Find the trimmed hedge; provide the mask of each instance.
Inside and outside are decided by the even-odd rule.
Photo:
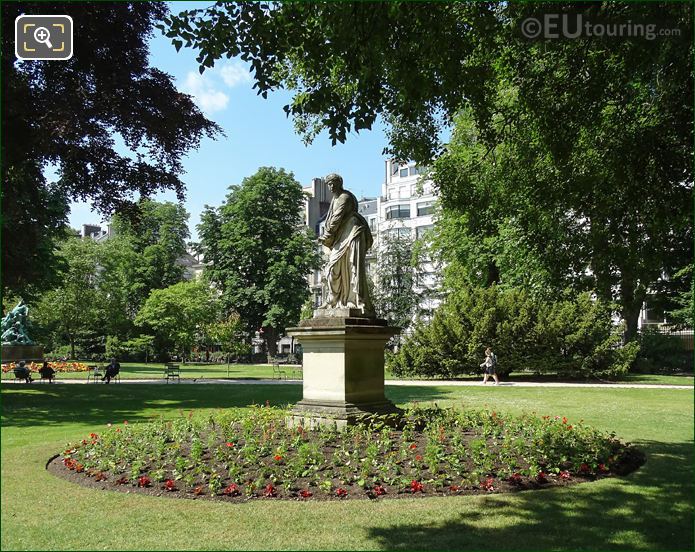
[[[485,348],[490,345],[498,356],[497,372],[503,376],[515,371],[528,370],[538,373],[558,373],[565,377],[615,377],[627,373],[639,350],[637,342],[621,346],[623,329],[612,324],[610,305],[592,298],[590,293],[564,297],[554,302],[539,301],[523,290],[493,287],[487,288],[462,289],[448,296],[430,322],[421,321],[416,324],[414,331],[397,353],[388,357],[388,366],[397,376],[410,376],[451,378],[467,374],[480,374]]]

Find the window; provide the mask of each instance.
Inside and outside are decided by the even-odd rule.
[[[408,168],[406,167],[400,169],[399,174],[400,177],[407,177],[408,175]]]
[[[392,176],[396,174],[398,171],[399,166],[398,163],[392,163],[391,168],[391,172]]]
[[[370,217],[369,220],[369,226],[371,231],[374,232],[376,231],[376,217]]]
[[[416,227],[416,239],[420,239],[424,236],[426,232],[433,229],[434,225],[424,225],[426,226],[422,226]]]
[[[401,219],[410,217],[410,206],[407,204],[403,204],[399,205],[393,206],[386,208],[386,220],[395,219]]]
[[[413,166],[409,168],[409,175],[411,176],[415,175],[419,175],[420,173],[419,167],[415,166]]]
[[[393,228],[387,231],[388,237],[393,239],[398,238],[409,238],[411,235],[411,229],[407,227],[401,227],[397,228]]]
[[[417,203],[417,216],[431,215],[434,211],[434,202],[430,201],[429,202]]]

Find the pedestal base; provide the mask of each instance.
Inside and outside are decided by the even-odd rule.
[[[400,414],[400,410],[384,396],[384,348],[387,341],[398,332],[397,328],[388,327],[383,320],[355,317],[321,316],[302,321],[301,327],[288,329],[288,335],[295,337],[303,347],[303,399],[294,407],[288,422],[294,425],[301,424],[306,427],[328,424],[334,424],[340,427],[356,423],[365,417],[377,414]]]

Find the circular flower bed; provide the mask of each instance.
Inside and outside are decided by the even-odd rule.
[[[416,408],[407,412],[397,430],[378,418],[341,431],[326,426],[316,430],[286,426],[287,411],[266,406],[222,411],[211,414],[147,423],[112,426],[68,447],[48,466],[53,472],[84,484],[104,488],[192,498],[201,497],[240,501],[253,498],[311,500],[320,499],[381,498],[503,492],[565,485],[629,473],[644,461],[640,452],[609,434],[563,418],[531,414],[514,417],[487,411]]]
[[[75,362],[52,361],[47,364],[57,372],[61,372],[65,373],[70,372],[81,372],[88,371],[88,367],[85,363]],[[11,363],[3,363],[1,366],[2,373],[7,373],[12,371],[19,365],[11,361]],[[38,373],[39,369],[43,366],[43,363],[37,363],[33,361],[25,365],[32,372]]]

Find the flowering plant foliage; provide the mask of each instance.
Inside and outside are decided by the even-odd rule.
[[[522,488],[524,480],[535,483],[581,482],[618,470],[631,449],[610,435],[578,423],[572,425],[565,417],[526,415],[512,417],[496,411],[417,408],[406,413],[397,429],[379,418],[340,430],[328,427],[309,429],[285,425],[287,410],[264,406],[198,415],[182,411],[179,419],[140,423],[107,423],[102,432],[90,432],[87,438],[63,448],[62,463],[70,472],[102,473],[110,484],[130,484],[136,487],[150,486],[150,478],[162,485],[162,489],[184,495],[208,493],[212,497],[240,497],[318,498],[356,496],[375,498],[392,489],[391,494],[439,494],[505,491]]]

